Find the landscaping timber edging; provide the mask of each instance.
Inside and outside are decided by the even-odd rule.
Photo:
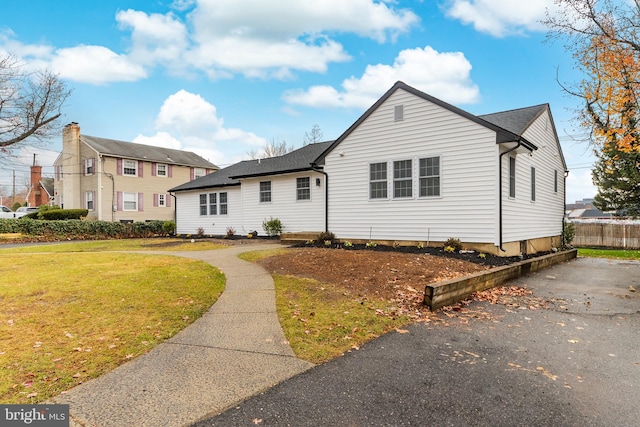
[[[464,277],[426,285],[425,290],[424,303],[433,311],[445,306],[451,305],[464,299],[475,292],[485,290],[502,284],[510,280],[516,279],[528,274],[577,257],[577,248],[522,261],[506,266],[494,268],[488,271],[477,273]]]

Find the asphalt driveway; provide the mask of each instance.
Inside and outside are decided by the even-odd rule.
[[[216,416],[201,421],[198,426],[417,426],[637,426],[640,420],[640,262],[579,258],[512,282],[530,287],[535,294],[552,300],[549,308],[537,310],[514,310],[486,303],[473,303],[492,315],[492,320],[473,320],[468,323],[453,323],[448,327],[417,323],[402,331],[388,334],[331,362],[313,368]]]

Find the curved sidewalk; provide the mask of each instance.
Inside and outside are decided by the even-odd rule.
[[[227,249],[197,252],[150,252],[202,260],[220,269],[226,275],[226,287],[218,301],[199,319],[178,334],[147,353],[98,378],[81,385],[54,399],[55,403],[69,404],[73,426],[119,427],[126,426],[185,426],[207,416],[213,415],[310,368],[315,365],[297,358],[284,337],[276,312],[274,283],[270,275],[260,267],[237,258],[238,254],[248,251],[273,248],[272,245],[235,246]]]

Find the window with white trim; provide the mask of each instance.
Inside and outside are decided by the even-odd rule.
[[[226,192],[223,192],[219,193],[219,207],[220,215],[227,215],[228,211],[228,196]]]
[[[94,192],[92,191],[88,191],[86,192],[85,193],[85,208],[90,211],[94,211]]]
[[[261,203],[270,202],[271,202],[271,181],[263,181],[259,183],[259,192],[260,197],[259,199]]]
[[[310,177],[301,177],[296,179],[296,200],[311,200],[310,187]]]
[[[535,171],[536,173],[535,167],[531,167],[531,200],[532,202],[536,200],[536,185],[535,181],[536,177],[535,176]]]
[[[516,196],[516,161],[515,157],[509,157],[509,197],[511,198],[515,198]]]
[[[370,194],[369,192],[370,199],[387,199],[387,162],[381,162],[379,163],[374,163],[370,164],[370,175],[369,179],[370,183]]]
[[[558,191],[558,171],[556,170],[554,170],[554,193],[557,193]]]
[[[206,175],[206,170],[203,168],[194,168],[194,179],[196,179],[202,177]]]
[[[138,193],[134,193],[124,192],[123,195],[123,210],[126,211],[137,211],[138,209]]]
[[[200,194],[199,197],[199,212],[201,216],[206,216],[208,211],[207,200],[207,194]]]
[[[95,159],[93,158],[88,158],[84,160],[85,166],[85,175],[93,175],[95,172]]]
[[[156,167],[156,176],[163,177],[167,177],[167,165],[165,164],[157,164]]]
[[[393,198],[408,198],[412,197],[412,160],[403,160],[399,161],[394,161],[393,164],[394,178],[393,182],[394,194]]]
[[[158,207],[166,207],[166,195],[164,194],[158,194]]]
[[[210,193],[209,196],[209,215],[217,215],[217,193]]]
[[[123,159],[123,175],[128,176],[137,176],[137,170],[138,162],[133,160],[129,160]]]
[[[423,158],[419,159],[419,197],[433,197],[440,196],[440,157],[438,156],[433,157]]]

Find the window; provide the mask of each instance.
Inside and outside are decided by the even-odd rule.
[[[156,167],[156,175],[160,177],[166,177],[167,175],[167,165],[165,164],[157,164]]]
[[[412,197],[412,160],[393,161],[394,173],[394,198],[401,198]]]
[[[398,105],[394,107],[394,121],[402,121],[404,118],[404,110],[403,105]]]
[[[205,194],[200,194],[199,197],[199,203],[200,207],[199,211],[201,216],[206,216],[207,214],[207,195]]]
[[[296,178],[296,200],[310,200],[311,196],[310,191],[310,178],[308,177]]]
[[[535,187],[535,168],[533,167],[531,167],[531,201],[535,201],[536,200]]]
[[[94,192],[92,191],[87,191],[85,194],[85,206],[87,210],[92,211],[94,210]]]
[[[164,194],[158,194],[158,206],[161,207],[166,207],[166,195]]]
[[[259,183],[260,201],[262,203],[267,202],[271,202],[271,181],[264,181]]]
[[[206,175],[206,170],[202,168],[194,168],[194,179],[196,179],[202,177]]]
[[[62,165],[58,165],[57,167],[56,165],[56,176],[57,180],[62,181],[63,179],[63,169]]]
[[[440,157],[430,157],[428,158],[423,158],[419,160],[419,196],[423,197],[440,196]]]
[[[209,215],[217,215],[217,193],[210,193],[209,196]]]
[[[136,193],[132,193],[124,192],[123,195],[123,210],[126,211],[137,211],[138,209],[138,194]]]
[[[370,164],[370,198],[373,199],[387,198],[387,162],[382,162],[380,163],[376,163]]]
[[[509,197],[514,198],[516,197],[516,161],[515,157],[509,157]]]
[[[88,158],[84,160],[85,164],[85,175],[93,175],[95,172],[95,159],[93,158]]]
[[[133,160],[123,160],[123,175],[128,176],[137,176],[137,162]]]
[[[557,193],[558,189],[558,171],[556,170],[554,170],[554,192]]]
[[[219,199],[220,215],[227,215],[228,211],[228,197],[226,192],[223,192],[219,193]]]

